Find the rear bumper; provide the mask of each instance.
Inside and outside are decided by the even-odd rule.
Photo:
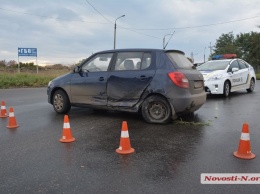
[[[174,108],[174,109],[177,114],[182,113],[189,113],[193,112],[197,110],[206,102],[207,94],[204,92],[201,93],[192,95],[184,97],[182,96],[178,98],[175,97],[174,99],[168,99],[170,103],[171,103]]]

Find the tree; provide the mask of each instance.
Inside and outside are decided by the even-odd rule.
[[[252,32],[251,33],[251,41],[250,39],[251,46],[249,51],[249,55],[248,62],[252,64],[255,68],[256,67],[260,66],[260,33]]]
[[[222,34],[216,41],[215,47],[213,55],[222,54],[237,54],[238,58],[242,58],[243,59],[252,65],[256,69],[260,64],[260,33],[256,32],[245,33],[241,33],[235,36],[234,36],[233,32],[229,32],[228,34]]]
[[[237,46],[235,44],[235,40],[233,32],[229,32],[228,34],[222,34],[216,41],[214,52],[213,54],[215,55],[218,54],[232,53],[236,53],[237,49]]]

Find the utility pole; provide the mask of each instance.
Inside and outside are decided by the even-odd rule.
[[[194,62],[194,54],[195,53],[191,52],[191,58],[193,64]]]
[[[116,21],[120,18],[125,17],[125,15],[123,15],[117,18],[116,19],[114,25],[114,49],[116,49],[116,27],[117,29]]]
[[[211,41],[210,43],[210,47],[209,45],[210,51],[210,56],[212,56],[212,52],[213,46],[211,46]]]
[[[204,49],[204,64],[205,62],[205,54],[206,46]]]

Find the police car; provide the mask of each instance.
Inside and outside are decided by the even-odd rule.
[[[224,55],[217,55],[212,57],[213,60],[207,62],[197,67],[198,70],[203,74],[204,80],[205,92],[212,94],[221,94],[225,96],[225,97],[229,96],[230,92],[241,90],[245,90],[248,92],[253,92],[255,85],[256,75],[253,67],[245,61],[241,59],[237,58],[235,54],[226,54]]]

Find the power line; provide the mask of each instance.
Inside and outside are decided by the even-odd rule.
[[[91,23],[104,24],[108,24],[110,23],[94,22],[87,21],[81,20],[76,20],[60,18],[54,17],[46,16],[35,14],[28,13],[24,12],[20,12],[18,11],[12,10],[1,8],[0,9],[2,10],[16,13],[21,14],[34,16],[39,17],[53,19],[67,21],[76,22]],[[136,30],[129,29],[125,29],[129,31],[130,31],[143,35],[154,38],[161,39],[159,38],[154,36],[139,32],[134,31]],[[108,21],[111,23],[113,23],[109,20],[102,14],[92,5],[87,1],[86,2],[90,4],[93,9],[94,9],[100,14]],[[125,28],[121,26],[117,26],[119,27],[124,29]]]
[[[118,26],[118,27],[123,29],[126,30],[131,31],[135,33],[143,35],[149,37],[157,39],[162,39],[162,38],[150,35],[144,33],[138,32],[134,30],[125,28],[121,26]]]
[[[260,17],[260,16],[255,16],[247,18],[246,18],[235,20],[223,22],[215,23],[211,24],[199,25],[194,26],[180,27],[163,28],[141,28],[143,29],[139,28],[126,28],[124,29],[140,30],[155,31],[172,30],[179,30],[193,28],[197,28],[211,26],[220,25],[230,23],[238,22],[246,20],[254,19],[255,18]]]
[[[216,23],[210,24],[200,25],[181,27],[162,28],[132,28],[120,26],[118,25],[120,28],[133,32],[153,38],[160,39],[162,39],[161,38],[136,31],[158,31],[175,30],[179,30],[195,28],[207,27],[209,26],[222,25],[224,24],[238,22],[252,19],[260,17],[258,14],[258,16],[254,16],[252,17],[235,20],[223,22]],[[0,8],[2,10],[17,13],[26,15],[30,15],[39,17],[53,19],[67,21],[81,22],[88,23],[107,24],[109,23],[98,22],[94,22],[81,20],[76,20],[60,18],[40,15],[23,12],[16,11],[2,8]],[[113,24],[115,24],[111,21],[100,12],[87,0],[84,1],[89,4],[92,8],[106,20],[110,23]]]
[[[162,39],[161,38],[150,35],[143,33],[137,32],[133,29],[129,28],[124,28],[126,27],[120,26],[118,24],[118,28],[119,27],[126,30],[134,32],[138,34],[144,35],[150,37],[158,39]],[[107,18],[99,11],[87,0],[84,1],[86,2],[99,14],[106,20],[113,24],[115,24]]]
[[[111,23],[114,24],[113,22],[112,22],[107,18],[100,12],[87,0],[84,1],[86,2],[98,13],[106,20]]]
[[[35,16],[45,18],[60,20],[69,21],[79,22],[90,23],[106,24],[109,24],[107,23],[97,22],[93,22],[81,20],[76,20],[68,19],[53,17],[40,15],[27,13],[25,12],[21,12],[7,9],[1,8],[0,9],[2,10],[16,13],[21,14]]]

